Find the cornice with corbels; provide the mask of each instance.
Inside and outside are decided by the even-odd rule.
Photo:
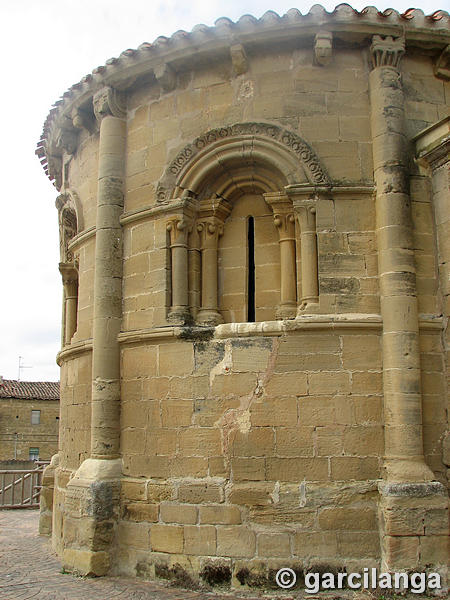
[[[316,4],[306,16],[293,8],[282,17],[270,10],[259,19],[245,15],[235,23],[225,18],[218,19],[214,27],[196,26],[191,33],[177,32],[170,38],[159,37],[153,44],[143,43],[137,50],[127,49],[117,58],[112,58],[72,86],[52,108],[47,118],[36,152],[46,173],[59,190],[62,183],[61,173],[63,152],[71,156],[75,151],[80,137],[77,133],[84,128],[91,134],[95,131],[95,120],[93,114],[93,98],[108,86],[126,94],[143,74],[153,76],[155,84],[160,86],[161,93],[170,93],[177,85],[179,72],[194,68],[211,54],[218,60],[230,61],[231,75],[238,76],[251,70],[249,56],[260,48],[285,43],[303,46],[312,44],[314,63],[325,68],[332,57],[334,39],[344,42],[359,43],[363,49],[371,35],[396,38],[404,37],[406,46],[424,47],[437,53],[435,64],[435,76],[445,79],[449,78],[450,16],[444,11],[437,11],[427,17],[418,9],[411,9],[402,14],[392,9],[382,12],[370,6],[359,12],[343,3],[330,13]],[[113,114],[115,110],[96,108],[96,116],[101,118],[106,114]]]

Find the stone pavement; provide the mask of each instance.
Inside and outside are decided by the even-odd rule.
[[[0,510],[0,600],[112,600],[116,599],[133,600],[227,600],[241,598],[247,600],[256,600],[262,596],[245,596],[233,594],[216,594],[205,591],[190,591],[167,586],[162,583],[147,582],[142,580],[116,577],[92,578],[82,578],[62,573],[61,566],[51,549],[49,539],[38,535],[38,525],[39,511],[30,509]]]

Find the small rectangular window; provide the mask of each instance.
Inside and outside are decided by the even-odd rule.
[[[32,410],[31,413],[31,424],[34,425],[40,424],[40,410]]]
[[[29,460],[33,460],[35,461],[39,460],[39,448],[35,448],[31,447],[30,449],[29,447]]]

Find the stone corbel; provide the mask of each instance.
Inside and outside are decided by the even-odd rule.
[[[154,74],[163,92],[166,93],[173,91],[175,89],[177,81],[177,77],[175,72],[170,65],[166,63],[163,63],[154,67]]]
[[[85,111],[78,108],[73,110],[71,117],[72,119],[72,123],[74,128],[79,130],[86,129],[91,134],[94,128],[93,124],[92,119],[86,111]]]
[[[242,75],[248,71],[248,61],[245,50],[242,44],[235,44],[230,47],[230,52],[233,69],[234,76]]]
[[[113,116],[122,119],[126,117],[126,104],[125,97],[122,93],[111,87],[104,87],[95,94],[93,98],[93,107],[95,116],[99,124],[104,116]]]
[[[398,69],[400,64],[401,59],[405,52],[405,39],[402,37],[395,38],[391,36],[384,37],[379,35],[374,35],[372,39],[372,44],[370,48],[373,66],[373,68],[390,66]]]
[[[76,151],[77,146],[78,142],[78,131],[73,128],[65,128],[60,130],[56,140],[56,147],[65,151],[69,155],[73,155]]]
[[[450,80],[450,43],[444,49],[440,55],[436,60],[434,66],[434,73],[436,77],[446,80]]]
[[[315,64],[322,66],[326,66],[331,62],[332,56],[333,46],[332,44],[333,40],[333,36],[331,32],[327,31],[320,31],[315,35],[314,48],[314,54]]]

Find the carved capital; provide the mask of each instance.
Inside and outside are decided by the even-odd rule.
[[[283,192],[271,192],[263,194],[266,202],[271,208],[273,212],[274,224],[278,231],[280,241],[287,239],[294,239],[295,235],[295,217],[293,213],[293,205],[291,199]]]
[[[294,207],[295,213],[299,221],[301,233],[312,232],[316,231],[316,198],[309,198],[311,199],[294,200]]]
[[[167,224],[166,228],[170,235],[170,242],[172,247],[181,245],[186,247],[188,235],[191,230],[192,226],[192,221],[184,216],[178,216],[170,219]]]
[[[197,221],[197,230],[199,234],[200,241],[202,249],[211,248],[217,247],[218,239],[223,233],[224,228],[223,226],[223,222],[218,219],[214,217],[210,217],[210,218]]]
[[[321,31],[316,34],[314,44],[314,53],[315,63],[321,66],[325,66],[329,64],[332,58],[332,46],[333,36],[331,32],[325,31]]]
[[[111,87],[104,87],[94,95],[93,100],[94,113],[99,124],[104,117],[110,115],[119,118],[125,118],[126,114],[126,107],[124,95]]]
[[[167,93],[174,90],[176,86],[177,80],[176,74],[174,70],[167,63],[163,63],[154,67],[154,73],[157,80],[163,92]]]
[[[295,218],[293,212],[284,212],[282,213],[278,212],[274,214],[274,224],[278,231],[280,241],[288,239],[295,239]]]
[[[400,64],[401,59],[405,52],[405,41],[403,37],[396,38],[389,36],[384,37],[379,35],[374,35],[372,39],[372,44],[370,48],[373,66],[373,68],[388,66],[398,69]]]
[[[245,50],[242,44],[235,44],[230,47],[230,53],[233,67],[233,71],[235,75],[242,75],[248,71],[248,62]]]
[[[63,263],[63,262],[59,263],[59,270],[62,276],[63,285],[68,287],[73,285],[78,282],[78,270],[77,265],[73,260],[72,262]]]

